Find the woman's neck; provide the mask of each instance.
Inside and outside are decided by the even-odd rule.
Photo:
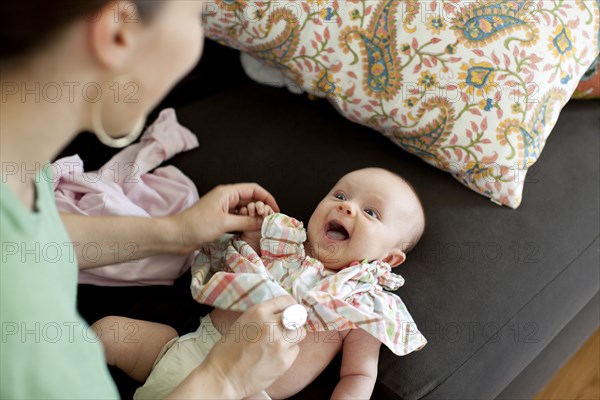
[[[28,208],[32,208],[34,195],[33,184],[36,173],[48,162],[52,160],[59,152],[82,128],[81,115],[87,107],[79,102],[71,101],[69,90],[65,83],[76,79],[53,79],[51,73],[34,73],[41,68],[30,68],[26,66],[15,73],[6,73],[2,70],[1,75],[0,140],[0,162],[2,166],[2,183],[6,184]]]

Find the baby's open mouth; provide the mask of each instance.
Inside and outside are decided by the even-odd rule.
[[[326,225],[325,230],[326,235],[329,239],[334,240],[341,241],[349,239],[349,234],[345,227],[341,224],[335,221],[331,221]]]

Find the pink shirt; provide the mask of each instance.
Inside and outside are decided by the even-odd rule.
[[[76,155],[60,159],[52,164],[56,202],[60,212],[94,216],[117,215],[122,216],[157,217],[175,214],[195,204],[199,197],[194,183],[174,166],[165,166],[150,172],[164,161],[181,152],[198,147],[197,137],[178,123],[173,109],[165,109],[143,135],[139,143],[128,146],[116,155],[98,171],[84,172],[82,160]],[[79,282],[103,286],[170,285],[189,268],[195,253],[183,256],[162,255],[79,272]],[[122,244],[109,248],[127,255],[136,253],[136,243]],[[100,247],[93,243],[82,244],[85,255],[92,259],[97,256]]]

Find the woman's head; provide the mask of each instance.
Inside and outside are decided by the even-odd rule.
[[[20,90],[22,81],[30,86],[36,81],[42,88],[50,82],[62,90],[62,95],[57,101],[56,88],[52,93],[52,102],[67,102],[80,106],[76,111],[84,114],[81,128],[92,130],[91,117],[93,109],[99,109],[105,131],[116,137],[126,134],[140,117],[146,115],[166,94],[179,79],[195,65],[202,51],[203,35],[201,24],[201,1],[176,1],[146,0],[124,1],[90,0],[27,0],[1,2],[0,36],[2,45],[0,52],[3,74],[3,86],[11,78]]]
[[[1,42],[0,55],[1,61],[26,55],[32,52],[55,39],[55,35],[68,25],[82,18],[92,21],[98,18],[104,7],[111,4],[114,12],[114,0],[67,0],[39,1],[32,0],[28,1],[13,1],[3,2],[0,6],[1,12],[0,38]],[[134,0],[126,6],[130,9],[132,19],[140,19],[145,22],[149,21],[156,15],[157,11],[162,5],[162,1],[142,0]]]

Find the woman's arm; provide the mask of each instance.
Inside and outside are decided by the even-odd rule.
[[[118,217],[94,217],[72,214],[60,214],[71,239],[77,257],[79,268],[84,269],[131,261],[159,254],[181,254],[182,245],[178,237],[178,228],[172,219],[168,218]]]
[[[371,397],[376,382],[378,365],[379,351],[381,342],[365,331],[361,329],[354,329],[348,334],[344,340],[342,352],[342,362],[340,374],[340,380],[335,389],[332,395],[331,399],[367,399]]]
[[[275,200],[266,190],[254,183],[242,183],[231,185],[221,185],[207,193],[192,207],[176,215],[158,218],[126,217],[92,217],[69,214],[61,215],[75,249],[80,269],[84,269],[134,260],[160,254],[188,254],[204,243],[212,241],[230,231],[255,231],[261,228],[262,218],[256,216],[236,215],[235,211],[251,202],[261,201],[274,210],[279,210]]]

